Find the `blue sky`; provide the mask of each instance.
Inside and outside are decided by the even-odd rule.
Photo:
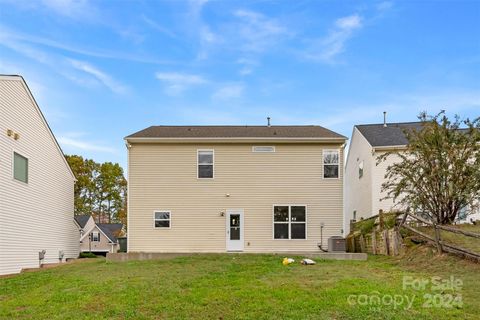
[[[138,1],[92,1],[52,0],[34,1],[0,0],[0,73],[24,75],[65,153],[82,155],[100,161],[114,161],[126,166],[126,152],[122,137],[151,125],[216,124],[265,124],[268,115],[274,124],[319,124],[350,137],[353,124],[382,122],[382,111],[388,111],[388,121],[415,121],[419,112],[425,110],[433,114],[444,108],[450,114],[472,117],[480,116],[480,1]]]

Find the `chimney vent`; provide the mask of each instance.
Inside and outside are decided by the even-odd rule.
[[[270,120],[272,119],[269,117],[267,117],[267,124],[269,128],[271,125]]]
[[[386,116],[387,112],[385,111],[383,112],[384,118],[384,122],[383,126],[386,127],[387,127]]]

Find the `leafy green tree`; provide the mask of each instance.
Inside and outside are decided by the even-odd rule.
[[[429,116],[424,112],[418,117],[422,122],[422,129],[405,131],[408,142],[406,151],[397,151],[389,152],[379,156],[378,161],[385,161],[393,152],[402,160],[387,167],[386,180],[381,189],[387,193],[386,198],[393,198],[400,206],[420,212],[429,217],[432,222],[443,224],[448,224],[453,222],[461,210],[475,210],[480,198],[480,118],[473,120],[461,120],[457,115],[452,122],[446,117],[444,110],[435,116]]]
[[[77,179],[74,189],[75,214],[79,215],[84,214],[90,214],[99,222],[121,222],[126,226],[126,208],[127,182],[124,176],[123,170],[119,164],[115,163],[107,162],[100,164],[90,159],[86,159],[77,155],[66,155],[66,158]]]

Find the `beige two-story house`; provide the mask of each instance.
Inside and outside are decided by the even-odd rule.
[[[343,164],[346,137],[319,126],[153,126],[125,138],[128,151],[128,179],[129,183],[128,202],[128,252],[220,252],[237,251],[252,252],[319,251],[319,244],[326,248],[328,237],[342,235],[343,181]]]

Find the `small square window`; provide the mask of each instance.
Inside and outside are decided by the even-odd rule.
[[[15,152],[14,151],[14,156],[13,175],[14,179],[26,183],[28,183],[28,159],[19,154]]]
[[[171,212],[167,211],[155,211],[154,214],[154,227],[157,228],[170,228],[171,218]]]

